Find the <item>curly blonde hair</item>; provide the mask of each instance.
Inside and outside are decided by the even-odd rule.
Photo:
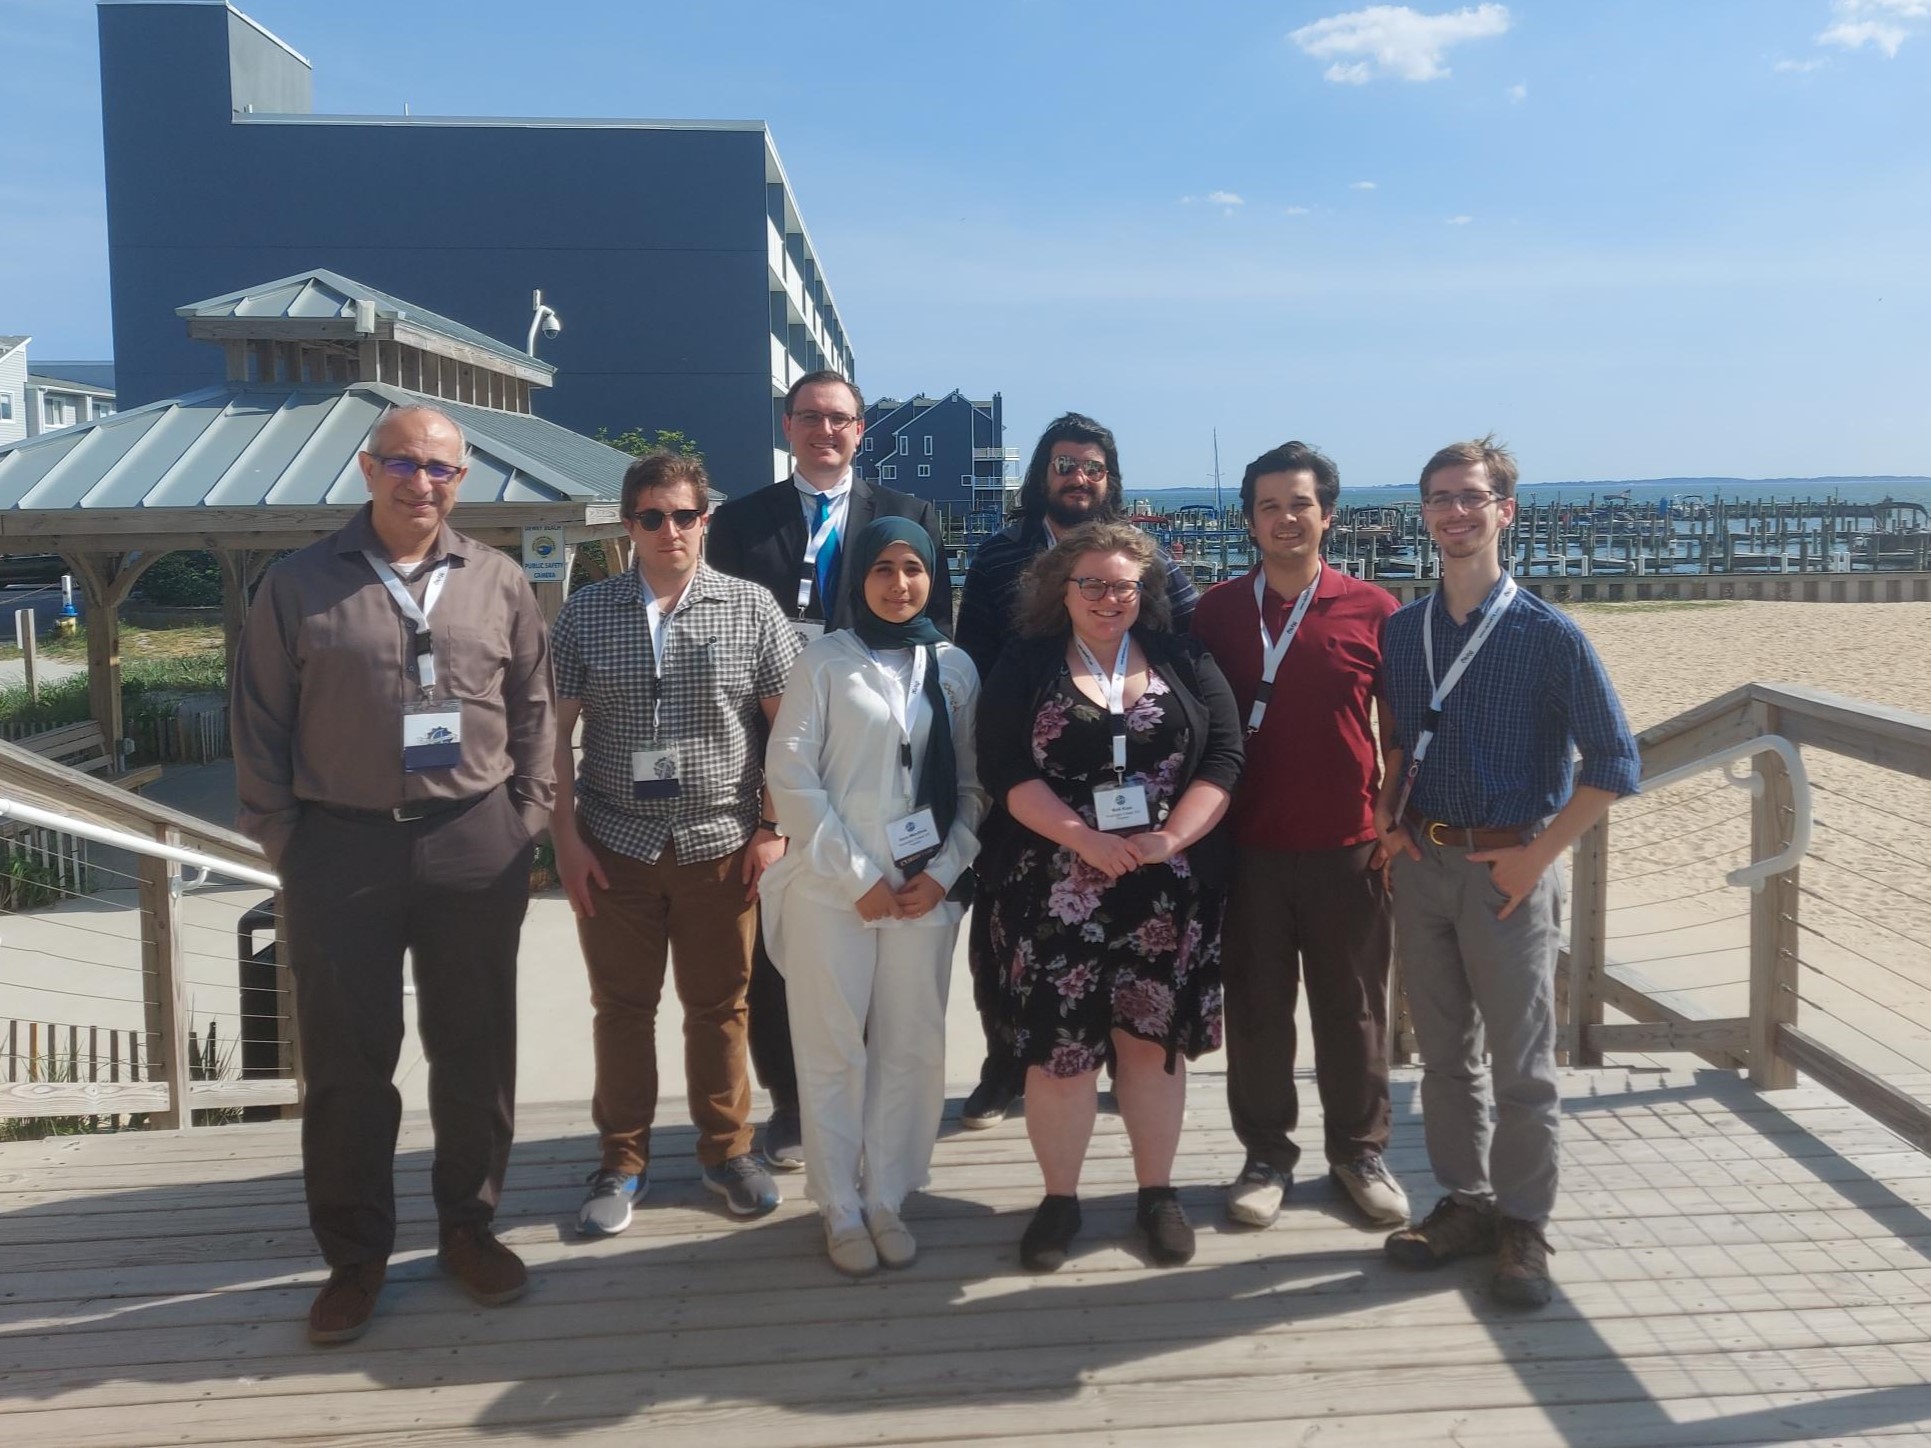
[[[1171,627],[1171,613],[1159,551],[1151,536],[1132,524],[1108,521],[1083,524],[1059,536],[1056,545],[1033,560],[1022,579],[1015,623],[1019,634],[1032,637],[1064,635],[1072,629],[1065,601],[1065,592],[1079,558],[1092,553],[1125,555],[1137,565],[1141,581],[1140,612],[1135,627],[1166,633]]]

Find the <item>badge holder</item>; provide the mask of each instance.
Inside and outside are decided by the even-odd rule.
[[[919,873],[939,851],[942,844],[931,807],[922,807],[887,824],[887,843],[895,865],[907,880]]]
[[[672,799],[681,795],[680,752],[676,742],[652,741],[632,753],[633,798],[640,801]]]
[[[430,634],[425,630],[416,633],[415,655],[422,697],[404,706],[402,717],[402,759],[405,772],[411,773],[456,767],[461,762],[462,716],[460,701],[432,697],[436,678]]]
[[[1124,761],[1126,730],[1124,716],[1114,715],[1114,768],[1117,783],[1111,789],[1094,789],[1093,800],[1097,828],[1103,832],[1133,829],[1144,830],[1150,827],[1151,821],[1146,787],[1142,784],[1126,784]]]

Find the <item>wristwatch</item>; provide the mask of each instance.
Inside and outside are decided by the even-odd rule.
[[[768,832],[781,838],[783,837],[776,822],[769,819],[760,819],[758,826],[759,831]]]

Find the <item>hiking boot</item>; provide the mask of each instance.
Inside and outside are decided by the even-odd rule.
[[[610,1236],[623,1232],[632,1223],[634,1203],[643,1199],[649,1191],[648,1172],[632,1175],[612,1170],[599,1170],[588,1177],[589,1192],[579,1210],[577,1221],[578,1233],[588,1236]]]
[[[1190,1261],[1195,1253],[1195,1233],[1180,1203],[1176,1189],[1170,1186],[1139,1188],[1136,1220],[1146,1238],[1148,1252],[1154,1263],[1161,1266],[1178,1266]]]
[[[1492,1281],[1492,1290],[1497,1301],[1512,1306],[1535,1309],[1544,1306],[1550,1301],[1552,1287],[1548,1267],[1548,1256],[1553,1252],[1542,1230],[1531,1222],[1500,1216],[1496,1267]]]
[[[495,1237],[487,1224],[465,1223],[442,1227],[437,1260],[443,1272],[456,1276],[475,1301],[486,1306],[502,1305],[521,1297],[528,1286],[527,1270],[519,1257]]]
[[[763,1130],[761,1154],[765,1164],[771,1170],[787,1172],[801,1170],[805,1165],[802,1138],[801,1120],[797,1108],[775,1107]]]
[[[863,1220],[848,1210],[835,1216],[825,1215],[824,1224],[828,1257],[835,1269],[849,1277],[867,1277],[879,1270],[880,1258],[871,1234]]]
[[[768,1172],[749,1152],[729,1158],[716,1166],[703,1168],[703,1181],[709,1190],[724,1197],[730,1212],[741,1217],[761,1216],[774,1210],[782,1202],[779,1190]]]
[[[1410,1205],[1407,1196],[1378,1153],[1368,1153],[1349,1163],[1331,1165],[1331,1178],[1344,1189],[1371,1224],[1378,1226],[1400,1226],[1409,1220]]]
[[[1066,1261],[1069,1245],[1083,1223],[1077,1196],[1049,1194],[1043,1198],[1022,1238],[1019,1255],[1022,1266],[1032,1272],[1050,1272],[1058,1270]]]
[[[874,1244],[879,1262],[886,1267],[894,1269],[908,1267],[916,1260],[917,1242],[895,1211],[880,1204],[864,1208],[863,1220]]]
[[[335,1268],[311,1305],[308,1317],[309,1340],[315,1344],[345,1343],[361,1337],[367,1330],[386,1275],[386,1261],[374,1261]]]
[[[1229,1220],[1237,1225],[1260,1228],[1268,1227],[1278,1219],[1283,1201],[1291,1186],[1291,1176],[1262,1161],[1249,1157],[1239,1175],[1227,1189],[1226,1214]]]
[[[968,1130],[986,1130],[1004,1120],[1018,1095],[1005,1082],[982,1080],[968,1096],[962,1106],[961,1125]]]
[[[1490,1208],[1470,1206],[1450,1196],[1442,1198],[1424,1221],[1390,1234],[1383,1247],[1388,1257],[1402,1266],[1420,1269],[1432,1269],[1460,1257],[1493,1254],[1497,1249],[1497,1214]]]

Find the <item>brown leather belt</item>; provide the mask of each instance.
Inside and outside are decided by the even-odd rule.
[[[1428,819],[1410,809],[1403,822],[1416,835],[1438,846],[1485,850],[1515,847],[1526,843],[1539,832],[1539,825],[1471,828]]]

